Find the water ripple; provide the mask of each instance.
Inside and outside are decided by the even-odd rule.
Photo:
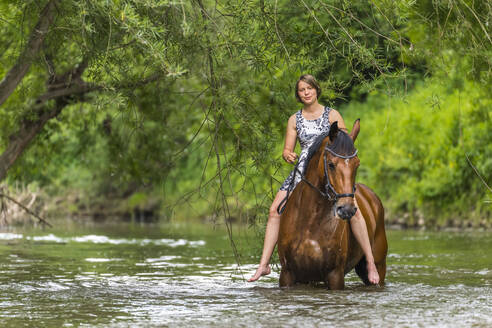
[[[279,274],[275,267],[271,275],[255,283],[244,281],[257,269],[256,258],[248,255],[239,259],[245,263],[239,266],[228,248],[228,240],[221,237],[157,238],[113,238],[100,233],[62,237],[56,234],[40,234],[36,236],[8,233],[0,235],[0,240],[5,240],[0,249],[0,322],[7,327],[29,326],[64,327],[261,327],[318,327],[325,326],[348,327],[359,326],[398,327],[457,327],[466,326],[483,327],[492,326],[492,291],[490,266],[485,262],[476,264],[471,260],[470,251],[461,253],[448,250],[420,252],[410,247],[415,241],[432,242],[432,237],[409,236],[400,249],[393,250],[388,257],[388,274],[386,287],[365,286],[353,271],[346,276],[346,290],[329,292],[323,285],[302,285],[282,290],[278,286]],[[477,248],[478,259],[482,260],[483,245]]]
[[[39,242],[66,243],[72,242],[83,243],[108,244],[119,245],[124,244],[139,245],[143,246],[148,245],[159,245],[172,247],[187,246],[196,247],[203,246],[207,243],[202,240],[170,239],[166,238],[162,239],[116,239],[101,235],[89,235],[70,237],[59,237],[53,234],[38,236],[25,236],[21,234],[9,233],[0,233],[0,240],[7,240],[24,239]]]

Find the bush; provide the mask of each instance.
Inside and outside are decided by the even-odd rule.
[[[472,163],[487,184],[492,181],[492,135],[490,131],[492,116],[490,111],[492,100],[486,90],[476,82],[464,81],[459,88],[450,88],[436,78],[425,80],[404,98],[393,98],[377,93],[372,93],[364,103],[351,103],[342,110],[348,123],[357,117],[361,117],[361,133],[357,143],[361,165],[358,175],[358,180],[372,187],[382,199],[385,206],[394,216],[410,212],[410,221],[415,220],[415,214],[419,212],[427,218],[441,223],[446,219],[458,217],[477,220],[490,217],[492,209],[487,201],[491,195],[490,190],[481,180],[472,167]]]

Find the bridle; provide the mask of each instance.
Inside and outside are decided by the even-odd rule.
[[[330,200],[339,201],[337,200],[341,198],[346,197],[354,198],[356,189],[355,182],[353,186],[353,193],[344,193],[340,194],[336,192],[332,185],[331,185],[327,170],[327,158],[326,151],[330,152],[334,156],[347,160],[353,158],[357,155],[358,150],[356,149],[353,154],[349,155],[340,155],[326,146],[324,156],[324,172],[326,181],[325,188],[326,191],[330,190],[334,195],[333,199],[329,193],[321,193]],[[316,189],[321,192],[317,187]]]
[[[341,155],[330,149],[327,144],[325,148],[324,159],[323,157],[324,165],[324,173],[326,181],[325,187],[325,191],[320,190],[319,188],[306,179],[298,167],[299,166],[299,162],[296,163],[294,170],[294,174],[291,183],[294,183],[296,174],[299,173],[301,177],[301,180],[317,191],[324,197],[331,201],[337,202],[341,198],[347,197],[354,198],[356,189],[355,183],[353,184],[353,193],[337,193],[331,183],[328,175],[327,164],[327,152],[331,153],[332,155],[343,159],[348,160],[357,156],[357,148],[354,153],[350,155]],[[287,191],[286,197],[282,200],[277,209],[277,211],[280,215],[284,210],[290,193],[290,187]]]

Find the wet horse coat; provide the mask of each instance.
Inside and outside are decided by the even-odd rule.
[[[351,231],[349,220],[356,212],[354,201],[351,196],[355,183],[356,169],[360,163],[353,143],[361,127],[357,119],[350,135],[338,129],[336,121],[332,126],[328,135],[322,141],[310,160],[303,179],[294,190],[281,217],[278,244],[278,252],[282,268],[279,281],[281,287],[291,286],[296,283],[325,282],[330,289],[344,289],[344,275],[354,268],[365,284],[370,284],[367,277],[366,262],[362,250]],[[384,211],[381,201],[371,189],[362,184],[356,184],[355,198],[366,223],[375,262],[380,278],[380,284],[384,284],[386,269],[387,243],[384,225]],[[337,193],[341,198],[334,197]]]

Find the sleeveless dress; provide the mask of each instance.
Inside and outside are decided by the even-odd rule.
[[[299,164],[298,168],[304,175],[306,167],[306,159],[309,148],[319,135],[325,132],[328,132],[330,127],[329,114],[332,108],[325,107],[322,116],[314,120],[308,120],[302,116],[302,110],[296,111],[296,125],[297,137],[301,147],[301,151],[298,160]],[[280,187],[280,190],[288,191],[288,190],[292,191],[301,180],[301,176],[298,171],[295,175],[295,180],[292,184],[294,177],[294,170],[292,170],[287,178]]]

